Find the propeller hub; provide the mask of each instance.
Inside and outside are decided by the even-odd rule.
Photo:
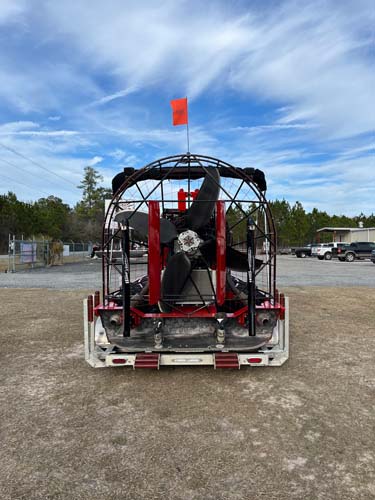
[[[194,254],[197,250],[201,242],[201,240],[197,234],[197,233],[191,230],[187,230],[179,234],[178,239],[178,243],[182,251],[188,254]]]

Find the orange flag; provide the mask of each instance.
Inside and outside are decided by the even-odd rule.
[[[171,101],[171,105],[173,112],[173,126],[188,124],[188,114],[187,97],[183,98],[177,99]]]

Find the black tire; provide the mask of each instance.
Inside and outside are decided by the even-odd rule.
[[[327,260],[331,260],[332,258],[332,253],[330,252],[326,252],[324,256],[324,259]]]
[[[337,259],[341,262],[345,262],[345,258],[341,257],[340,257]]]
[[[322,256],[318,256],[318,257],[319,260],[323,260],[325,258]]]
[[[355,254],[354,254],[350,252],[346,254],[345,259],[346,262],[353,262],[355,259]]]
[[[301,252],[299,256],[302,258],[306,258],[306,253],[305,252]]]

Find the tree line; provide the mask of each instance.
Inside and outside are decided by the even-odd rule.
[[[9,192],[0,196],[0,253],[7,253],[9,233],[17,238],[32,239],[46,239],[50,240],[57,239],[65,241],[100,241],[104,209],[104,200],[111,197],[111,190],[97,186],[102,178],[94,168],[89,166],[84,168],[84,175],[81,183],[78,187],[82,190],[81,200],[72,208],[61,199],[52,195],[45,198],[41,198],[34,202],[26,202],[18,200],[15,193]]]
[[[7,253],[8,235],[13,234],[20,238],[51,239],[100,242],[104,210],[104,200],[111,197],[111,190],[99,186],[99,182],[103,179],[93,167],[87,166],[84,170],[84,175],[81,183],[78,187],[82,190],[82,198],[73,208],[54,195],[29,203],[18,200],[16,194],[10,192],[0,196],[0,253]],[[279,247],[288,247],[316,241],[316,230],[325,226],[344,227],[358,227],[358,222],[362,222],[364,227],[375,227],[375,214],[366,216],[362,213],[354,217],[350,217],[343,215],[330,215],[315,208],[311,212],[307,212],[299,201],[293,204],[283,199],[270,202],[271,209],[275,222]],[[240,222],[232,229],[234,240],[239,241],[244,238],[246,227],[246,221],[239,222],[244,216],[242,211],[234,205],[230,210],[227,217],[230,226]],[[330,241],[333,236],[329,234],[323,234],[320,241]],[[251,213],[252,206],[246,212]]]
[[[343,215],[330,215],[326,212],[313,208],[312,212],[307,212],[300,201],[291,204],[284,199],[280,200],[270,201],[270,207],[275,223],[277,238],[277,244],[279,248],[283,248],[317,242],[317,230],[324,227],[359,227],[359,223],[362,222],[364,227],[375,227],[375,213],[367,216],[362,213],[357,216],[350,217]],[[243,207],[232,206],[227,217],[230,226],[234,226],[232,231],[235,242],[246,240],[246,219],[243,213],[252,214],[255,207],[250,206],[246,211]],[[320,242],[327,242],[332,241],[332,233],[320,233],[319,238]],[[251,216],[255,217],[255,213]],[[242,218],[242,222],[238,223]]]

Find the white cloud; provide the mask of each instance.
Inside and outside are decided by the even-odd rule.
[[[83,177],[83,168],[88,165],[97,165],[102,161],[102,157],[82,153],[78,156],[74,156],[75,149],[81,149],[74,141],[75,137],[59,138],[62,144],[61,149],[50,142],[50,138],[35,136],[32,141],[23,136],[9,136],[0,142],[6,146],[20,153],[27,158],[22,158],[11,151],[0,146],[0,193],[4,193],[11,189],[15,191],[20,199],[31,200],[44,196],[48,193],[60,197],[67,203],[73,205],[81,198],[81,191],[74,187],[79,185]],[[100,174],[108,176],[117,173],[115,169],[109,171],[98,167]],[[23,185],[17,184],[17,180],[22,180]],[[44,165],[51,173],[40,167]],[[55,172],[58,176],[54,176],[51,172]],[[4,172],[7,178],[1,176]]]
[[[20,131],[24,130],[25,128],[30,129],[38,128],[39,124],[35,122],[31,121],[13,121],[15,122],[10,122],[1,124],[0,127],[0,133],[3,135],[7,135],[7,134],[11,135]]]
[[[99,156],[96,156],[92,158],[87,162],[87,165],[93,166],[99,164],[97,163],[101,163],[103,161],[103,157]]]
[[[31,136],[35,136],[56,137],[68,137],[72,136],[79,135],[79,132],[70,130],[27,130],[29,131],[22,130],[24,131],[8,132],[1,132],[0,130],[0,135],[8,135]]]
[[[314,129],[318,128],[318,124],[308,123],[275,123],[273,124],[261,125],[245,127],[241,126],[234,127],[230,130],[236,132],[238,131],[247,132],[251,134],[258,133],[266,131],[270,131],[270,132],[274,131],[297,130],[303,130]]]
[[[108,153],[108,155],[118,161],[119,161],[126,157],[126,152],[123,150],[119,148],[116,148],[116,149]]]
[[[374,125],[374,117],[367,111],[374,100],[375,75],[369,62],[370,38],[367,34],[371,28],[371,2],[362,2],[358,8],[346,3],[312,1],[297,5],[292,1],[259,12],[255,7],[230,11],[223,3],[207,4],[206,15],[202,15],[201,2],[164,2],[163,9],[152,2],[133,4],[114,0],[104,3],[90,0],[67,0],[63,4],[49,3],[48,14],[61,36],[68,36],[95,65],[110,69],[114,76],[126,88],[164,86],[172,93],[177,90],[182,95],[187,93],[191,99],[207,89],[227,88],[248,93],[256,93],[259,97],[284,102],[293,109],[281,118],[280,123],[312,119],[322,125],[324,133],[337,137],[369,131]],[[120,92],[97,100],[98,104],[122,96]]]
[[[8,22],[13,22],[19,20],[20,16],[23,12],[25,8],[25,0],[1,0],[0,7],[0,24]]]
[[[354,213],[373,205],[374,166],[370,135],[375,126],[373,53],[371,49],[371,0],[346,1],[266,2],[208,2],[167,0],[158,4],[150,0],[135,2],[119,0],[66,0],[62,2],[34,1],[32,9],[26,1],[4,0],[0,4],[0,22],[8,28],[17,21],[16,44],[6,41],[0,55],[0,93],[2,117],[13,111],[12,122],[0,125],[2,141],[47,165],[51,165],[79,184],[83,166],[100,157],[100,171],[109,179],[113,169],[105,167],[111,158],[123,165],[143,165],[153,158],[186,151],[186,130],[182,127],[172,128],[166,121],[169,98],[187,95],[197,108],[192,107],[190,133],[192,151],[220,157],[239,166],[254,166],[265,170],[270,178],[270,196],[298,198],[321,207],[344,207],[346,198],[350,195]],[[51,182],[60,193],[69,193],[55,178],[38,176],[38,167],[21,163],[35,175],[29,182]],[[260,120],[251,112],[253,103],[266,110]],[[208,100],[212,107],[203,119],[202,109]],[[59,131],[48,128],[53,122],[59,122]],[[236,118],[241,98],[241,122]],[[234,95],[238,109],[230,108]],[[70,192],[68,202],[76,196]]]
[[[125,97],[137,91],[138,90],[136,86],[134,86],[122,90],[112,94],[108,95],[105,96],[92,102],[89,106],[103,105],[117,99]]]
[[[16,122],[11,122],[0,125],[0,136],[23,136],[56,137],[68,137],[75,136],[81,134],[77,131],[71,130],[52,130],[40,129],[40,124],[30,121],[18,121]]]

